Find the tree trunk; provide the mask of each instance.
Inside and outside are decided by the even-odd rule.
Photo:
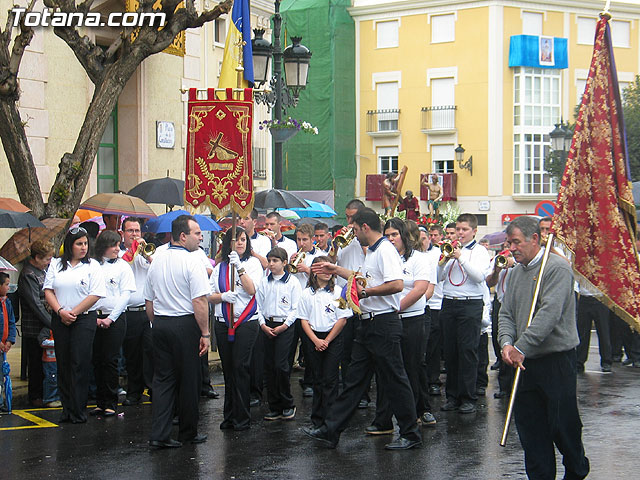
[[[7,157],[12,175],[16,184],[20,200],[23,204],[31,208],[36,217],[44,216],[45,208],[36,170],[23,124],[14,98],[0,96],[0,138],[2,142],[4,151]]]

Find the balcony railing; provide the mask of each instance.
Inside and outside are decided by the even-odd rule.
[[[438,131],[449,132],[456,129],[455,115],[456,115],[457,106],[452,105],[450,106],[438,106],[424,107],[421,109],[422,117],[422,131],[433,133]]]
[[[367,133],[374,134],[397,133],[398,129],[398,123],[400,111],[399,109],[386,109],[382,110],[369,110],[367,113]]]
[[[261,179],[263,180],[267,178],[267,149],[265,148],[253,146],[252,149],[253,175],[253,179]]]

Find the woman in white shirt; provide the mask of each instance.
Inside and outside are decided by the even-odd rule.
[[[96,383],[96,398],[97,408],[90,412],[90,415],[115,416],[118,399],[118,360],[127,328],[126,317],[126,310],[131,294],[137,290],[132,269],[128,263],[119,257],[121,237],[118,233],[110,230],[104,230],[97,238],[95,247],[94,258],[100,263],[106,284],[106,296],[98,301],[95,305],[97,316],[97,327],[93,347],[93,361]]]
[[[236,230],[235,250],[231,249],[232,229],[227,230],[222,243],[219,260],[210,278],[213,294],[209,296],[209,301],[215,305],[215,316],[214,329],[224,374],[225,384],[224,418],[219,427],[223,430],[231,429],[238,431],[250,429],[250,370],[253,347],[260,329],[258,320],[258,308],[255,296],[257,284],[263,276],[263,270],[259,260],[252,256],[250,240],[243,229],[239,227]],[[233,271],[234,287],[232,292],[230,285]]]
[[[67,234],[64,240],[62,257],[52,260],[46,275],[44,285],[45,299],[52,310],[52,328],[54,336],[58,375],[58,383],[63,409],[59,422],[85,423],[87,419],[85,410],[87,402],[93,340],[96,329],[96,314],[94,306],[98,299],[106,295],[104,276],[98,262],[89,258],[89,244],[87,231],[81,227],[73,227]]]

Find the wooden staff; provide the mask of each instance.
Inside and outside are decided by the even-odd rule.
[[[392,200],[390,215],[393,216],[397,207],[401,195],[401,191],[408,168],[405,164],[402,168],[395,181],[394,181],[396,193],[396,197]]]
[[[526,328],[528,328],[532,322],[538,297],[541,289],[542,282],[542,278],[551,249],[553,238],[553,232],[548,235],[546,246],[537,279]],[[511,391],[511,394],[500,444],[500,446],[505,447],[510,423],[513,411],[515,399],[522,370],[517,367]]]

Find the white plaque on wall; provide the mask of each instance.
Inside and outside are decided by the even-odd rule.
[[[175,128],[173,122],[163,121],[156,121],[156,132],[157,148],[173,149],[175,145]]]

